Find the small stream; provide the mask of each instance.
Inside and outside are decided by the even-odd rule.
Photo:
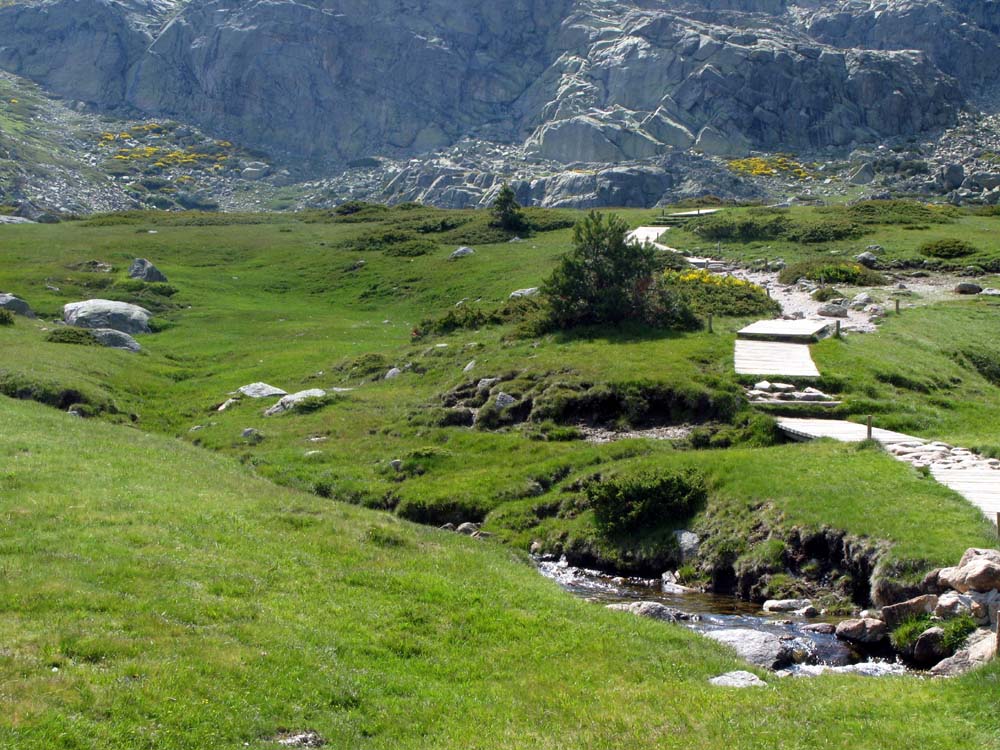
[[[603,605],[618,603],[655,602],[680,611],[677,622],[699,633],[717,630],[740,628],[764,632],[778,636],[794,651],[796,664],[778,673],[783,675],[812,676],[826,672],[848,672],[871,676],[903,674],[908,671],[902,664],[883,660],[866,659],[832,634],[816,632],[805,628],[825,621],[822,617],[807,619],[785,613],[765,613],[756,605],[733,597],[704,593],[668,593],[663,591],[659,579],[625,578],[569,565],[564,558],[557,561],[545,558],[536,560],[540,574],[557,582],[565,590],[588,601]]]

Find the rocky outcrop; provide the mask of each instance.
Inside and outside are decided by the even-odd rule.
[[[35,316],[29,304],[22,299],[13,295],[6,293],[0,293],[0,309],[8,311],[13,314],[20,315],[25,317],[34,318]]]
[[[90,331],[96,341],[103,346],[110,348],[136,353],[142,350],[141,345],[130,335],[121,331],[105,328],[101,328]]]
[[[150,332],[149,322],[152,314],[147,310],[139,306],[123,302],[100,299],[93,299],[64,305],[64,319],[67,324],[90,329],[111,329],[132,335]]]
[[[309,389],[284,396],[273,406],[268,409],[264,412],[264,416],[272,416],[280,414],[300,408],[306,403],[313,400],[322,399],[327,395],[326,391],[321,389]]]
[[[131,263],[128,273],[130,278],[152,283],[157,282],[163,283],[167,281],[167,277],[153,264],[148,259],[138,258]]]
[[[646,159],[680,148],[721,155],[745,154],[751,148],[773,150],[826,148],[913,134],[951,124],[964,98],[950,72],[969,85],[995,78],[994,12],[982,1],[960,7],[926,0],[857,9],[823,2],[804,15],[779,0],[730,0],[708,4],[596,0],[426,1],[376,0],[362,4],[338,0],[43,0],[0,7],[0,67],[40,82],[61,95],[108,110],[134,109],[153,116],[180,119],[301,166],[343,164],[362,157],[420,155],[474,135],[496,143],[523,144],[531,156],[562,163],[615,163]],[[450,199],[461,203],[464,191],[452,185]],[[250,167],[254,179],[267,171]]]

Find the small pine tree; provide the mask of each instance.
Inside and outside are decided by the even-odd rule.
[[[493,225],[512,232],[525,228],[525,222],[521,207],[517,201],[515,193],[508,183],[504,183],[491,206],[491,212],[493,216]]]
[[[619,324],[630,321],[660,327],[693,328],[699,324],[683,300],[669,290],[656,283],[656,251],[651,245],[628,242],[628,224],[618,216],[592,211],[574,227],[574,250],[563,258],[559,265],[544,283],[543,290],[549,308],[549,323],[553,328],[566,329],[583,325]]]

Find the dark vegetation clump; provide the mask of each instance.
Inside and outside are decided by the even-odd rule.
[[[0,326],[10,326],[14,325],[14,316],[12,312],[8,310],[2,309],[0,312]]]
[[[725,212],[713,214],[696,219],[688,225],[691,231],[704,239],[714,241],[732,241],[745,242],[775,240],[784,236],[791,225],[791,219],[784,213],[768,209],[761,209],[733,214]]]
[[[95,338],[89,330],[73,327],[60,327],[49,331],[46,335],[45,340],[50,343],[67,344],[89,346],[98,346],[99,342]]]
[[[703,506],[707,499],[707,488],[703,477],[695,471],[686,470],[674,472],[667,471],[626,474],[588,483],[586,490],[587,499],[593,511],[597,527],[605,536],[615,536],[686,519]]]
[[[699,326],[698,320],[681,297],[661,284],[656,277],[656,251],[648,245],[627,242],[628,224],[618,216],[592,212],[574,227],[574,250],[562,258],[559,265],[543,285],[542,290],[548,307],[547,326],[554,330],[566,330],[584,326],[620,325],[627,322],[643,324],[653,328],[691,330]]]
[[[492,224],[508,232],[516,232],[523,231],[526,227],[526,221],[512,188],[505,182],[490,207],[490,212],[493,219]]]
[[[883,286],[887,281],[884,275],[852,261],[815,258],[790,264],[779,273],[779,281],[784,284],[793,284],[801,279],[806,279],[824,284],[832,284],[836,283],[860,286]]]
[[[845,211],[849,220],[860,224],[873,225],[921,225],[951,223],[956,215],[955,210],[949,207],[932,206],[914,201],[898,200],[869,200],[856,203],[844,209],[827,209],[831,212]]]
[[[976,254],[979,250],[973,245],[963,240],[952,238],[947,238],[926,242],[920,245],[919,252],[924,255],[935,258],[944,259],[954,259]]]
[[[496,307],[486,309],[473,305],[466,305],[451,309],[442,316],[426,318],[419,323],[413,334],[413,338],[418,339],[428,335],[446,335],[459,330],[477,330],[484,327],[516,323],[527,333],[532,332],[542,312],[542,304],[529,296],[510,300]]]
[[[963,360],[970,365],[985,379],[994,385],[1000,387],[1000,350],[978,347],[969,347],[956,352],[953,357],[961,363]]]

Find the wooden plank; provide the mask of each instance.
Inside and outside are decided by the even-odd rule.
[[[736,340],[734,359],[735,369],[738,374],[795,377],[819,377],[820,373],[812,359],[808,345],[744,340]]]
[[[782,417],[777,420],[780,428],[785,432],[808,439],[830,438],[845,442],[859,442],[867,439],[867,426],[842,420],[809,419],[803,418],[788,418]],[[873,428],[873,438],[884,444],[891,444],[901,442],[920,441],[920,439],[904,434],[878,428]]]
[[[798,340],[807,342],[812,340],[827,331],[832,322],[825,320],[806,319],[794,320],[785,320],[778,319],[758,321],[742,329],[738,333],[739,338],[773,338],[791,341]]]

